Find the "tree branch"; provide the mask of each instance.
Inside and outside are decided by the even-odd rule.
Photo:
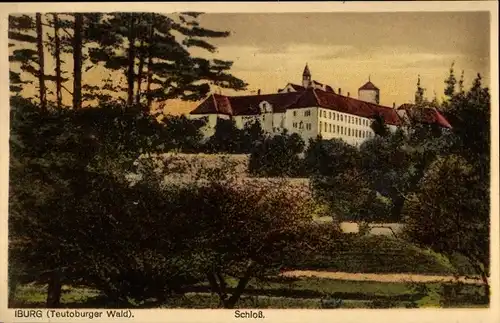
[[[61,87],[65,90],[70,94],[73,95],[73,93],[69,90],[62,84],[61,83]]]

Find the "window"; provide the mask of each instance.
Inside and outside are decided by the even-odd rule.
[[[328,125],[325,121],[324,126],[324,131],[327,132],[328,131],[327,127]]]
[[[306,110],[304,113],[304,116],[310,116],[311,115],[311,111],[310,110]]]
[[[295,128],[297,128],[297,124],[295,121],[293,124],[294,129]]]
[[[306,130],[311,130],[311,124],[310,123],[306,123]]]
[[[332,130],[332,124],[329,124],[329,131],[331,134]]]
[[[321,132],[322,126],[322,121],[320,121],[319,124],[319,129]]]
[[[340,133],[340,126],[337,125],[337,133]]]
[[[304,127],[303,128],[303,123],[302,120],[299,124],[299,129],[303,129]]]
[[[343,121],[343,117],[344,116],[340,115],[340,121],[344,122]]]
[[[332,114],[333,113],[329,112],[329,119],[332,119]]]
[[[348,128],[348,136],[351,136],[351,130],[352,129]]]
[[[339,127],[341,128],[341,135],[344,135],[344,130],[343,126]]]
[[[298,112],[294,111],[293,112],[293,116],[296,116],[296,113]]]
[[[327,115],[326,111],[323,111],[323,117],[326,118],[327,116]]]

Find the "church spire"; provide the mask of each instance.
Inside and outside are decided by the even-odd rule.
[[[303,76],[309,76],[310,78],[311,74],[309,68],[307,63],[306,63],[303,74]]]
[[[304,88],[308,88],[311,84],[311,73],[309,69],[307,62],[306,64],[303,72],[302,79],[302,84]]]

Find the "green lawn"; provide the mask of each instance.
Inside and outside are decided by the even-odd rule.
[[[448,291],[448,296],[443,296],[441,291],[444,284],[436,283],[410,285],[405,283],[394,283],[338,280],[314,278],[275,278],[264,282],[255,280],[250,283],[246,292],[237,306],[241,308],[395,308],[422,307],[488,307],[482,296],[482,287],[471,285],[465,285],[452,297],[453,292]],[[218,308],[218,298],[211,294],[207,284],[201,284],[192,288],[184,295],[169,299],[166,303],[159,305],[142,304],[137,306],[143,308],[159,307],[164,308]],[[63,307],[78,308],[97,308],[112,307],[98,291],[82,287],[64,287],[62,298]],[[12,303],[12,307],[44,307],[46,287],[38,285],[25,285],[18,288],[15,299]],[[452,289],[458,285],[446,284]]]
[[[441,255],[428,250],[421,249],[403,240],[385,236],[346,236],[345,240],[332,241],[332,245],[321,249],[317,252],[299,257],[294,255],[289,259],[285,259],[285,267],[292,269],[334,271],[357,273],[404,273],[450,275],[458,273],[463,274],[474,274],[473,270],[464,259],[457,257],[449,260]]]

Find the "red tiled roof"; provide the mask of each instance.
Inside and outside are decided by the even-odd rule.
[[[260,113],[259,106],[261,102],[265,101],[271,104],[275,113],[282,113],[289,109],[294,109],[310,107],[320,107],[346,113],[368,118],[373,118],[377,115],[381,115],[386,123],[392,125],[400,125],[401,121],[394,109],[366,102],[317,89],[309,89],[305,91],[262,95],[225,97],[220,95],[214,94],[199,105],[191,114],[208,114],[215,113],[233,115],[252,115]]]
[[[379,105],[332,93],[314,89],[306,91],[303,96],[300,97],[295,104],[289,107],[288,109],[308,107],[319,107],[368,118],[373,118],[377,115],[382,116],[387,124],[394,125],[400,125],[401,121],[395,110],[391,108]]]
[[[368,81],[368,82],[364,84],[364,85],[359,88],[359,90],[379,90],[372,82]]]
[[[290,83],[290,87],[291,85],[292,87],[295,91],[303,91],[305,90],[305,86],[304,88],[303,86]]]
[[[254,115],[260,113],[259,104],[264,101],[272,105],[274,113],[282,113],[289,109],[295,109],[311,107],[319,107],[368,118],[373,118],[377,115],[382,116],[385,122],[390,125],[401,125],[402,121],[397,112],[400,110],[406,111],[409,118],[414,122],[427,123],[434,123],[446,128],[451,128],[451,126],[444,116],[436,109],[431,107],[416,109],[413,104],[403,104],[397,110],[392,108],[375,104],[317,89],[308,89],[303,91],[272,94],[241,96],[226,96],[214,94],[201,103],[191,114],[222,114],[234,116],[241,115]]]
[[[288,107],[294,103],[303,92],[290,92],[288,93],[268,94],[260,95],[238,96],[223,96],[214,94],[200,104],[191,114],[213,114],[211,113],[223,114],[235,116],[240,115],[250,115],[259,114],[260,112],[259,104],[264,101],[269,103],[273,108],[274,113],[284,113]]]
[[[453,128],[450,124],[446,119],[436,108],[432,107],[417,107],[413,104],[406,103],[400,106],[397,110],[402,110],[406,111],[406,112],[409,117],[411,121],[421,123],[432,124],[436,124],[442,127],[447,128]]]

